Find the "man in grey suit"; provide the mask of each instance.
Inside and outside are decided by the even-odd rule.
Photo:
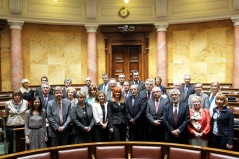
[[[109,90],[106,92],[107,100],[111,100],[112,94],[114,89],[117,85],[117,82],[115,78],[111,78],[109,81],[109,84],[110,90]]]
[[[187,99],[188,99],[190,95],[195,93],[194,86],[190,83],[191,79],[190,75],[188,74],[187,73],[184,77],[184,82],[186,83],[182,84],[182,85],[180,89],[180,92],[186,93],[187,95]]]
[[[178,89],[180,92],[180,101],[186,103],[187,103],[187,94],[183,92],[180,91],[182,86],[182,83],[178,80],[174,80],[173,85],[174,89]],[[168,94],[168,98],[170,101],[170,96],[171,96],[169,92]]]
[[[188,104],[190,108],[193,108],[194,107],[192,102],[192,98],[195,96],[199,96],[201,99],[201,108],[205,108],[209,109],[209,99],[208,95],[202,92],[201,92],[203,87],[201,83],[196,83],[194,86],[195,89],[195,93],[190,95],[188,99]]]
[[[165,128],[162,121],[163,121],[163,112],[165,107],[169,101],[167,98],[160,97],[162,93],[160,88],[158,87],[154,87],[152,90],[153,96],[154,97],[147,101],[146,116],[149,122],[149,127],[148,127],[150,138],[151,141],[160,142],[164,142],[165,140]]]
[[[86,77],[85,79],[85,83],[86,85],[85,86],[81,88],[81,92],[85,92],[86,94],[86,98],[88,95],[88,91],[91,85],[92,80],[91,79],[90,77]]]
[[[55,96],[51,94],[50,93],[50,86],[48,82],[46,82],[41,85],[42,93],[38,96],[40,96],[41,102],[43,106],[42,108],[46,110],[47,110],[47,108],[48,102],[56,98],[55,97]]]
[[[144,90],[145,89],[145,85],[143,81],[139,80],[139,71],[134,71],[133,74],[133,81],[130,81],[130,85],[137,84],[139,89],[139,91]]]
[[[57,146],[66,145],[68,140],[69,131],[70,117],[70,110],[71,106],[70,102],[64,99],[62,99],[62,88],[59,86],[57,86],[54,91],[55,99],[48,102],[47,111],[47,115],[49,123],[48,132],[49,130],[49,135],[51,143],[51,146]]]
[[[109,77],[107,73],[105,73],[102,75],[103,83],[98,86],[98,91],[102,90],[105,94],[108,90],[110,90],[108,82],[109,82]]]
[[[142,96],[146,97],[148,101],[149,100],[152,99],[153,96],[152,95],[153,81],[152,79],[146,79],[145,84],[145,89],[140,91],[139,94]]]

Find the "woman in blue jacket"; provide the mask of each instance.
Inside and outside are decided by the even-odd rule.
[[[213,111],[211,122],[211,128],[212,146],[213,148],[226,149],[232,149],[233,145],[234,127],[234,117],[233,112],[226,106],[228,105],[227,98],[224,94],[218,93],[215,100],[217,107],[214,108]]]

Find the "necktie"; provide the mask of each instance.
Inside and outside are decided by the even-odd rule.
[[[156,114],[158,112],[159,102],[160,101],[156,100],[155,106]]]
[[[104,84],[103,92],[107,93],[106,92],[106,84]]]
[[[103,123],[105,123],[105,106],[103,105],[101,105],[102,110],[103,114]]]
[[[177,120],[178,116],[177,111],[177,105],[175,105],[174,108],[175,108],[174,111],[174,121],[176,127],[177,125]]]
[[[60,122],[60,126],[64,125],[63,124],[62,110],[62,107],[60,101],[58,104],[59,118]]]
[[[48,97],[49,96],[44,96],[44,103],[45,109],[47,109]]]
[[[126,91],[125,96],[127,100],[128,97],[128,93]]]
[[[147,99],[148,101],[150,98],[150,92],[148,92]]]
[[[186,94],[188,90],[188,86],[185,85],[184,90],[184,91]]]
[[[134,107],[134,103],[135,97],[132,97],[132,107]]]

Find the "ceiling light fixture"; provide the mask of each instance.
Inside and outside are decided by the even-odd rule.
[[[128,0],[124,0],[125,3],[128,3],[130,1]]]

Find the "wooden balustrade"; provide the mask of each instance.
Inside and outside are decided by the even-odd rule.
[[[50,153],[50,159],[56,159],[60,158],[59,153],[62,157],[65,152],[69,158],[74,159],[78,158],[85,159],[89,159],[94,157],[97,159],[97,155],[99,157],[108,158],[107,154],[110,153],[111,158],[121,158],[130,159],[130,156],[134,157],[135,155],[139,159],[148,158],[152,158],[152,154],[154,150],[160,153],[161,159],[170,159],[186,158],[196,156],[200,159],[220,159],[214,156],[220,156],[229,158],[234,159],[239,159],[239,152],[237,152],[226,150],[217,149],[206,147],[195,146],[189,145],[160,142],[101,142],[97,142],[99,143],[94,143],[78,144],[62,146],[52,147],[45,148],[27,151],[20,152],[2,156],[0,156],[0,159],[2,158],[7,159],[28,158],[30,159],[32,154],[36,158],[36,154],[43,154]],[[133,150],[136,148],[141,150],[147,152],[149,146],[151,154],[145,153],[143,156],[138,156],[133,154]],[[99,148],[106,149],[107,153],[100,151],[95,150]],[[123,146],[124,151],[118,151],[124,154],[118,154],[116,149],[122,149]],[[87,155],[75,155],[75,153],[83,153],[85,151]],[[181,152],[176,154],[176,158],[174,158],[175,153],[171,153],[175,150]],[[75,149],[79,149],[78,151],[74,151]],[[116,151],[111,151],[112,148]],[[83,151],[79,152],[81,148]],[[101,152],[103,154],[97,154]],[[156,157],[160,155],[158,155],[158,153]]]

